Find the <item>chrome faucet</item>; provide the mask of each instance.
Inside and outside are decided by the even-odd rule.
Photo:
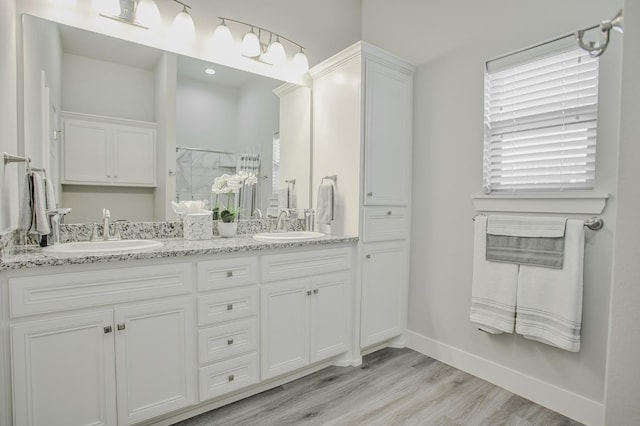
[[[51,245],[57,244],[61,244],[61,235],[60,226],[64,221],[64,216],[71,212],[71,208],[57,208],[53,209],[46,210],[46,214],[49,219],[49,223],[51,224],[51,232],[52,233],[48,234],[47,243]]]
[[[289,209],[283,208],[280,212],[277,219],[276,223],[276,227],[275,231],[278,232],[276,231],[282,230],[283,232],[287,232],[288,230],[289,222],[291,218],[291,210]]]
[[[109,210],[103,207],[103,231],[101,236],[99,238],[97,228],[98,224],[94,224],[93,232],[91,237],[91,241],[95,241],[104,240],[104,241],[119,240],[121,239],[120,234],[117,223],[115,223],[115,228],[113,237],[110,234],[110,221],[111,215]]]

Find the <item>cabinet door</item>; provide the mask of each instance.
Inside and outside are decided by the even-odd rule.
[[[412,77],[367,59],[365,66],[365,167],[365,205],[408,205],[411,191],[411,141]]]
[[[113,153],[113,183],[121,185],[134,185],[155,186],[155,166],[156,162],[155,145],[155,130],[146,128],[126,126],[114,126]]]
[[[111,176],[110,128],[108,124],[89,121],[71,120],[65,120],[63,134],[64,138],[63,153],[63,183],[84,184],[97,183],[102,184],[109,183]]]
[[[385,243],[365,245],[364,249],[365,257],[363,261],[362,282],[361,329],[361,346],[365,347],[388,340],[401,334],[405,327],[407,288],[406,270],[408,266],[406,256],[406,243],[401,242],[397,243]]]
[[[116,387],[114,371],[115,365],[113,348],[114,334],[108,328],[112,323],[112,310],[88,314],[37,321],[11,326],[13,373],[14,424],[18,425],[39,426],[116,425]]]
[[[347,350],[348,328],[348,307],[349,299],[348,294],[349,272],[330,274],[312,278],[311,331],[311,362],[315,362],[333,357]]]
[[[263,380],[283,374],[308,365],[309,361],[309,340],[308,336],[309,324],[309,307],[311,293],[309,279],[298,279],[263,286],[261,290],[261,376]]]
[[[114,314],[116,341],[118,424],[123,425],[131,424],[190,405],[194,402],[195,396],[194,333],[193,309],[191,300],[184,298],[162,303],[116,309]]]

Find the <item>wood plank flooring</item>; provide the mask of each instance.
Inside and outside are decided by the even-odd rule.
[[[240,425],[244,426],[307,425],[364,425],[371,426],[408,425],[461,426],[478,425],[539,426],[581,425],[574,421],[466,373],[411,350],[387,348],[366,356],[359,367],[330,367],[309,376],[176,424],[181,426]]]

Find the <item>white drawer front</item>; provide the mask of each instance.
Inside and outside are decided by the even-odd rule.
[[[230,360],[221,362],[208,366],[199,369],[199,387],[200,401],[204,401],[213,398],[232,392],[253,384],[258,383],[259,376],[258,363],[258,355],[254,353]]]
[[[10,303],[10,317],[17,317],[43,313],[61,311],[76,308],[95,306],[135,300],[146,299],[188,293],[192,291],[192,268],[190,263],[177,263],[174,264],[102,270],[54,274],[43,276],[22,277],[9,279]]]
[[[398,207],[384,207],[382,208],[365,208],[365,216],[363,238],[363,242],[369,242],[404,239],[407,238],[408,220],[407,209]]]
[[[271,281],[278,281],[292,278],[316,275],[324,273],[349,269],[351,259],[350,252],[350,248],[340,248],[336,249],[330,249],[316,250],[305,252],[271,255],[263,256],[261,265],[262,279],[264,282]]]
[[[247,257],[249,258],[215,260],[198,262],[197,270],[198,272],[198,290],[206,290],[224,288],[240,285],[252,284],[257,282],[258,262],[256,257]]]
[[[198,339],[199,343],[199,364],[205,364],[211,362],[218,361],[238,355],[258,350],[258,325],[256,319],[248,319],[250,320],[239,321],[209,328],[199,331]]]
[[[235,290],[221,291],[198,297],[198,325],[202,325],[220,323],[258,314],[258,289],[256,285]]]

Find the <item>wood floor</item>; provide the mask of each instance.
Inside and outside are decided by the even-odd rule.
[[[365,356],[361,367],[331,367],[295,381],[179,423],[180,426],[229,425],[255,426],[288,425],[416,425],[453,426],[482,425],[493,426],[504,425],[531,426],[580,425],[574,421],[470,375],[409,349],[393,349],[389,348]]]

